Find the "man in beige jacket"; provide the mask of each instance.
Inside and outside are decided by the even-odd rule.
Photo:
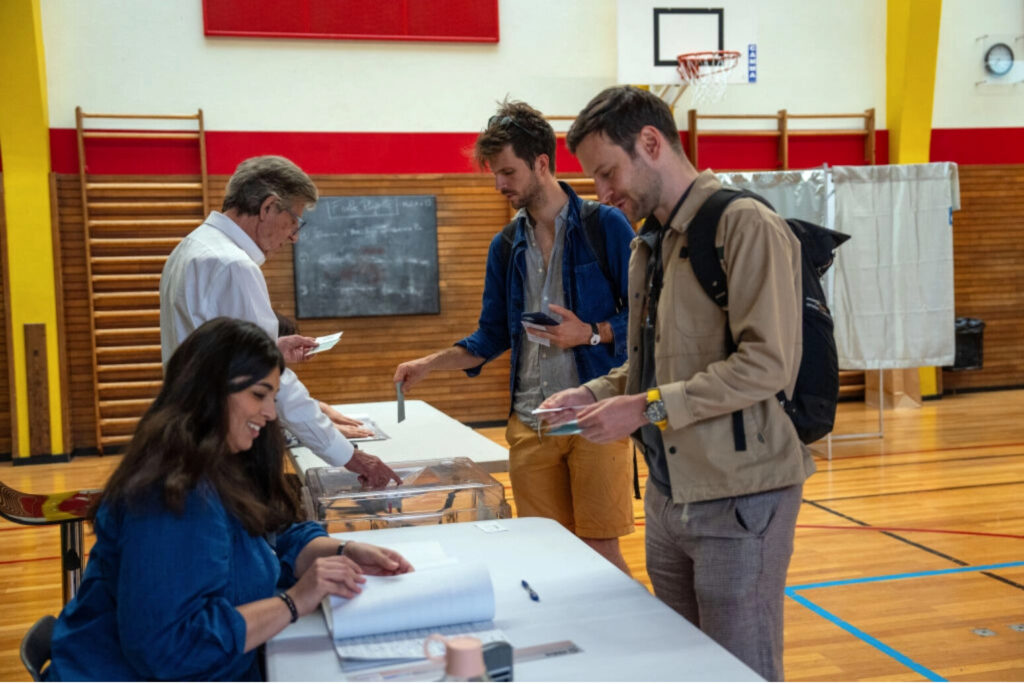
[[[711,172],[699,174],[684,155],[671,111],[657,96],[634,87],[614,87],[601,92],[581,112],[568,133],[568,146],[594,181],[600,201],[620,208],[632,222],[648,217],[633,245],[629,274],[628,362],[606,375],[548,398],[543,407],[587,405],[573,412],[586,438],[601,442],[632,434],[644,451],[650,473],[645,494],[647,567],[656,595],[767,679],[782,680],[783,605],[785,581],[804,480],[815,470],[813,461],[775,395],[781,389],[792,392],[802,354],[800,245],[783,220],[761,203],[744,197],[729,204],[717,226],[715,242],[727,276],[728,312],[705,295],[688,260],[686,229],[705,200],[722,186]],[[737,449],[732,414],[741,411],[743,441]],[[724,336],[731,330],[735,350],[730,352]]]

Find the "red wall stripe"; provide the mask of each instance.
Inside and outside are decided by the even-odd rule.
[[[207,135],[208,171],[213,174],[230,174],[241,160],[258,154],[279,154],[289,157],[311,174],[394,174],[478,172],[471,153],[477,133],[395,133],[208,131]],[[195,144],[177,141],[102,139],[88,142],[89,173],[102,174],[197,174],[198,160]],[[932,132],[931,160],[968,164],[1024,164],[1024,128],[1000,128],[996,129],[938,129]],[[708,136],[700,140],[699,167],[717,169],[775,169],[776,149],[774,138],[739,136]],[[809,168],[826,164],[864,164],[862,143],[858,138],[843,136],[818,136],[791,139],[790,167]],[[75,129],[50,129],[52,168],[56,173],[78,173]],[[564,140],[559,140],[556,164],[561,173],[580,172],[578,161],[565,148]],[[888,131],[881,130],[876,136],[877,164],[888,163]]]
[[[991,165],[1024,163],[1024,128],[961,128],[959,129],[933,129],[931,137],[930,158],[934,161],[951,161],[960,164],[984,164]]]

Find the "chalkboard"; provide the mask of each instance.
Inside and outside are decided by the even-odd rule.
[[[307,222],[294,249],[296,317],[307,318],[432,314],[440,313],[439,300],[436,197],[427,195],[403,195],[399,196],[364,196],[320,197],[315,209],[304,213]]]

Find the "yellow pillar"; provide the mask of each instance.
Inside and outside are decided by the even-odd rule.
[[[33,456],[30,452],[27,370],[29,364],[25,344],[25,325],[41,324],[45,333],[45,355],[48,403],[50,454],[67,453],[63,428],[57,300],[49,183],[50,161],[48,107],[39,0],[1,0],[0,5],[0,151],[2,155],[6,229],[8,300],[9,306],[6,332],[11,360],[13,453],[15,459]]]
[[[936,64],[941,13],[941,0],[887,0],[887,126],[889,133],[889,159],[892,164],[926,163],[930,161],[930,145]],[[921,392],[923,396],[938,394],[938,368],[928,367],[919,369]]]

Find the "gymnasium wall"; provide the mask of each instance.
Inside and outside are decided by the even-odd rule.
[[[120,0],[47,0],[41,3],[46,60],[53,168],[58,177],[74,447],[93,443],[88,337],[82,335],[84,282],[81,278],[81,229],[76,172],[74,107],[93,112],[165,113],[204,110],[214,206],[218,206],[225,178],[245,156],[284,153],[314,175],[324,194],[429,193],[438,195],[442,280],[442,316],[299,322],[313,335],[345,328],[344,344],[300,371],[315,393],[332,402],[389,398],[389,372],[396,362],[442,347],[471,330],[478,310],[486,241],[508,216],[508,207],[493,191],[491,177],[477,174],[468,154],[477,133],[505,95],[528,101],[549,114],[574,114],[599,90],[616,82],[616,0],[500,0],[500,42],[495,44],[205,38],[199,0],[133,0],[129,8]],[[1003,31],[1024,32],[1024,7],[1016,0],[986,0],[983,10],[972,0],[944,0],[936,78],[932,159],[960,162],[964,209],[955,218],[958,312],[987,318],[986,370],[945,376],[947,388],[1024,383],[1024,365],[1011,358],[1024,324],[1012,317],[1020,308],[1018,292],[1001,293],[998,307],[988,295],[1016,278],[1013,266],[980,249],[994,230],[1016,230],[1016,199],[1003,214],[993,207],[991,184],[1015,197],[1024,194],[1024,177],[1004,165],[1024,165],[1024,87],[981,92],[975,86],[981,65],[977,36]],[[700,108],[701,113],[829,113],[876,109],[878,163],[888,162],[885,99],[886,0],[762,0],[749,6],[758,13],[759,82],[732,87],[721,103]],[[89,147],[89,173],[155,176],[198,173],[194,151],[182,145],[110,141]],[[501,420],[507,408],[507,359],[473,382],[457,376],[414,392],[463,420]],[[737,136],[701,149],[701,165],[717,169],[774,167],[774,146]],[[826,136],[804,139],[792,156],[797,165],[864,163],[859,147],[848,139]],[[267,262],[271,298],[285,311],[292,311],[291,255],[289,249]],[[578,163],[562,146],[557,156],[560,173],[579,171]],[[676,109],[681,130],[691,100],[685,94]],[[714,128],[753,128],[753,124],[722,122]],[[972,247],[983,253],[965,259]]]

